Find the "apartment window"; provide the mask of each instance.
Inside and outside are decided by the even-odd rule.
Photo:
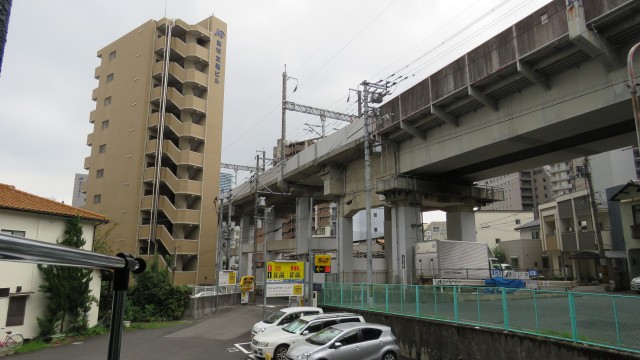
[[[96,172],[96,178],[102,178],[104,174],[104,169],[98,169]]]
[[[107,97],[104,100],[104,106],[106,106],[110,105],[112,100],[111,96]]]
[[[377,213],[373,213],[373,216],[376,217],[377,217],[378,214]]]
[[[639,224],[640,224],[640,205],[633,205],[632,207],[632,211],[633,215],[634,225]]]
[[[98,195],[94,195],[93,202],[95,204],[101,203],[101,194],[96,194]]]
[[[501,240],[500,238],[496,238],[495,241],[496,244],[498,244],[502,241]]]
[[[101,127],[103,129],[105,129],[109,128],[109,120],[104,120],[103,122],[102,120]]]
[[[109,61],[114,60],[116,57],[116,52],[115,50],[113,51],[109,54]]]
[[[106,151],[107,145],[105,144],[103,144],[99,146],[99,153],[105,153]]]
[[[109,83],[113,81],[114,77],[114,73],[112,73],[108,75],[106,79],[106,82]]]
[[[515,219],[515,224],[517,225],[521,224],[521,220],[519,219]]]
[[[541,13],[540,20],[541,24],[545,24],[549,21],[549,17],[547,13],[543,13],[542,15]]]
[[[511,266],[515,269],[519,269],[519,264],[518,257],[511,257],[510,260]]]
[[[0,229],[0,233],[10,235],[21,237],[26,237],[26,232],[24,231],[18,230],[2,229],[1,231]]]
[[[376,226],[374,229],[374,232],[377,232],[378,230],[378,229]]]
[[[9,298],[9,303],[7,315],[6,326],[19,326],[24,324],[24,320],[26,305],[27,296],[16,296]]]
[[[538,239],[540,238],[539,233],[538,231],[532,231],[532,239]]]

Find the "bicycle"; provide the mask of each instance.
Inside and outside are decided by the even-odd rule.
[[[24,339],[22,335],[18,333],[15,333],[15,334],[11,331],[4,331],[6,332],[6,336],[4,340],[5,341],[0,341],[0,348],[5,347],[6,347],[10,350],[15,350],[19,349],[22,345],[24,341]],[[1,328],[0,330],[4,330],[4,328]]]

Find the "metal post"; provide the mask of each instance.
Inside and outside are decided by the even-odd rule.
[[[254,289],[252,302],[255,306],[256,300],[255,282],[256,278],[257,245],[258,239],[258,231],[259,209],[259,194],[258,189],[259,183],[260,163],[260,159],[259,155],[256,155],[256,164],[255,185],[254,208],[254,249],[252,259],[252,276],[254,276]]]
[[[119,359],[122,339],[124,314],[125,309],[126,295],[128,289],[130,273],[137,267],[137,261],[131,255],[120,253],[117,255],[124,260],[125,264],[123,268],[114,270],[114,284],[112,308],[110,327],[110,331],[108,355],[108,359]]]
[[[266,269],[267,255],[267,243],[266,232],[263,231],[263,288],[262,292],[263,300],[263,320],[266,319],[267,293],[266,295],[267,289],[267,273]],[[266,228],[265,224],[266,220],[266,215],[264,213],[263,228]]]
[[[282,120],[281,131],[280,157],[280,161],[283,165],[285,156],[286,128],[286,112],[285,103],[287,99],[286,95],[287,89],[287,79],[286,64],[285,69],[282,75],[283,76],[282,81],[282,105],[281,103],[282,109],[282,115],[281,122]]]
[[[310,214],[309,218],[308,233],[307,243],[308,249],[307,248],[308,256],[308,274],[309,278],[308,280],[307,301],[307,305],[311,307],[311,302],[313,287],[313,273],[314,275],[313,266],[313,257],[311,249],[311,243],[313,223],[315,219],[313,215],[313,197],[310,197],[309,207],[310,206],[309,212]]]

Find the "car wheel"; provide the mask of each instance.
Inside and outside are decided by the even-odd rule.
[[[274,359],[279,360],[285,360],[287,359],[286,354],[288,350],[289,346],[285,345],[280,345],[274,349]]]
[[[388,352],[387,352],[383,355],[382,360],[397,360],[397,357],[395,353],[390,351]]]

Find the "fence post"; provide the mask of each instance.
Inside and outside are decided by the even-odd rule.
[[[616,298],[612,297],[614,316],[616,329],[616,333],[617,345],[619,349],[621,346],[620,331],[619,326],[619,322],[617,308]]]
[[[457,324],[459,319],[458,308],[458,294],[457,292],[458,288],[457,286],[453,286],[453,295],[454,315],[454,319]]]
[[[385,310],[388,314],[389,310],[389,284],[385,284]]]
[[[433,290],[434,302],[434,316],[437,316],[438,313],[437,308],[437,293],[436,288],[435,286],[431,286],[432,292]]]
[[[577,326],[575,310],[574,294],[572,292],[568,292],[569,306],[570,316],[571,328],[572,340],[576,343],[578,338],[577,331]]]
[[[478,288],[476,287],[475,289],[477,301],[477,307],[478,317],[477,315],[478,323],[482,322],[481,321],[481,315],[480,296],[480,288]]]
[[[344,283],[341,283],[340,286],[340,305],[343,306],[344,304]]]
[[[364,284],[360,284],[361,288],[361,309],[364,309]]]
[[[502,287],[501,289],[502,299],[503,315],[504,327],[505,331],[509,331],[509,321],[508,306],[506,288]]]
[[[537,290],[532,290],[533,292],[534,310],[535,317],[536,323],[536,331],[540,332],[539,321],[538,311],[537,304]]]
[[[413,285],[415,288],[416,312],[416,316],[419,317],[420,315],[420,302],[419,295],[420,285]]]

